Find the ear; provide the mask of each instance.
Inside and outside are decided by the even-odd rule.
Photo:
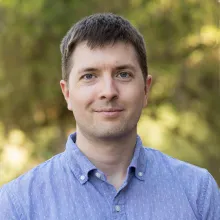
[[[72,107],[70,98],[69,91],[68,82],[64,80],[61,80],[60,83],[61,89],[65,99],[67,103],[67,106],[68,110],[72,111]]]
[[[145,83],[145,92],[144,103],[143,107],[146,107],[148,102],[148,98],[149,92],[151,85],[152,81],[152,77],[153,76],[149,75],[148,76]]]

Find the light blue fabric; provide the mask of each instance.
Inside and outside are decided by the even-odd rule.
[[[127,171],[127,176],[124,183],[118,191],[106,181],[105,175],[94,166],[80,151],[74,143],[76,137],[76,133],[69,136],[66,146],[66,150],[63,153],[59,154],[11,182],[3,186],[0,190],[0,220],[65,220],[126,220],[208,220],[220,220],[220,193],[217,184],[211,175],[204,169],[189,164],[170,157],[156,150],[143,147],[140,139],[137,135],[137,140],[134,155],[130,165]]]

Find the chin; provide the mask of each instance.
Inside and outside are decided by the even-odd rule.
[[[129,131],[131,130],[125,129],[114,129],[104,130],[103,128],[103,130],[99,132],[97,130],[96,134],[93,135],[99,137],[97,138],[106,139],[116,139],[124,137],[128,135],[129,134],[131,133]]]

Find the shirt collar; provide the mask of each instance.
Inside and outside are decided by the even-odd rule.
[[[67,159],[67,162],[71,170],[74,174],[81,184],[83,184],[88,181],[89,177],[89,172],[93,170],[98,170],[80,150],[75,143],[76,141],[76,137],[77,133],[76,132],[74,133],[69,135],[66,145],[65,155]],[[145,152],[140,138],[137,134],[136,144],[134,154],[131,162],[128,168],[129,173],[132,167],[135,169],[135,176],[140,180],[144,180],[146,165]]]
[[[136,144],[132,160],[128,168],[128,171],[131,170],[132,166],[135,170],[135,176],[140,180],[144,180],[146,167],[146,157],[144,148],[140,137],[137,134],[136,143]]]
[[[67,157],[67,161],[71,170],[79,181],[80,181],[81,184],[83,184],[87,181],[88,181],[89,176],[89,172],[95,169],[97,169],[89,160],[80,150],[75,143],[76,141],[76,132],[74,133],[69,135],[66,145],[66,150],[65,152]]]

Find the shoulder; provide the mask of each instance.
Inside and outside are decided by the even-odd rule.
[[[163,169],[169,170],[171,172],[183,181],[189,179],[190,181],[192,177],[198,180],[199,181],[207,177],[208,171],[205,169],[189,163],[172,157],[166,154],[161,152],[161,151],[146,147],[145,149],[146,157],[149,158],[154,166],[158,167],[158,166]]]
[[[17,196],[22,198],[29,190],[41,186],[51,178],[52,175],[53,177],[61,166],[61,158],[63,154],[64,153],[61,153],[40,164],[27,172],[25,174],[21,175],[15,179],[4,185],[0,188],[0,192],[5,194],[5,195],[10,192],[10,197],[15,197]]]
[[[205,169],[180,160],[176,159],[161,152],[157,150],[149,148],[145,148],[146,159],[148,158],[152,167],[157,170],[161,173],[167,173],[164,175],[169,176],[171,184],[175,184],[179,186],[182,190],[186,196],[189,202],[193,206],[197,206],[198,211],[199,215],[203,217],[202,219],[216,219],[217,216],[220,216],[220,192],[218,186],[216,182],[210,173]]]
[[[24,219],[24,213],[30,209],[30,198],[35,197],[35,194],[43,194],[45,190],[47,184],[55,174],[60,167],[61,166],[60,161],[61,157],[63,153],[61,153],[42,163],[24,174],[4,185],[0,189],[0,210],[5,210],[2,212],[0,212],[0,219],[8,219],[9,217],[15,219]]]
[[[42,178],[47,176],[48,175],[52,172],[56,172],[56,170],[60,165],[61,167],[61,158],[63,155],[63,153],[61,153],[56,155],[44,162],[33,168],[27,172],[21,175],[17,178],[6,184],[4,185],[7,186],[14,185],[20,183],[18,182],[24,183],[28,182],[36,178],[37,179],[39,179],[38,177],[42,177],[40,179],[42,179]]]

